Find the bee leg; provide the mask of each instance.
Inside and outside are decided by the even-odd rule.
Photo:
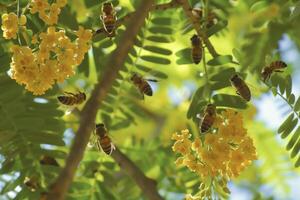
[[[237,90],[236,93],[236,94],[240,96],[240,94]]]

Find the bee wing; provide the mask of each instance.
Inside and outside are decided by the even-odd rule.
[[[154,79],[144,79],[151,82],[158,82],[158,80]]]
[[[111,142],[111,150],[109,154],[110,156],[112,153],[116,148],[115,145]]]
[[[203,120],[201,119],[203,119],[203,115],[198,113],[196,116],[196,118]]]

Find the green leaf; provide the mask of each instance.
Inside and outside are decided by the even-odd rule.
[[[208,61],[207,64],[212,66],[216,66],[226,64],[232,62],[232,56],[230,55],[226,55],[222,56],[219,56]]]
[[[171,35],[173,33],[173,29],[169,28],[170,27],[158,26],[155,26],[151,27],[147,30],[150,32],[154,34],[160,34]]]
[[[238,96],[231,95],[225,94],[217,94],[212,97],[215,105],[219,107],[227,107],[232,108],[243,109],[247,108],[246,102]]]
[[[290,95],[288,100],[289,104],[293,105],[295,101],[295,96],[296,95],[292,94]]]
[[[297,161],[296,162],[294,166],[296,167],[296,168],[300,166],[300,156],[299,156]]]
[[[174,39],[170,37],[155,36],[148,36],[146,39],[153,42],[164,43],[170,43],[174,41]]]
[[[285,82],[286,92],[286,97],[289,98],[291,94],[292,88],[292,79],[290,75],[287,75],[285,78],[286,84]]]
[[[144,49],[148,50],[148,51],[164,55],[171,55],[172,53],[173,52],[167,49],[155,46],[145,46]]]
[[[299,111],[300,109],[300,98],[299,96],[294,106],[294,110],[297,111]]]
[[[154,24],[161,25],[171,25],[172,23],[172,19],[169,17],[155,17],[157,18],[154,18],[150,21]]]
[[[228,23],[228,21],[218,21],[217,24],[216,24],[208,29],[207,32],[207,36],[209,37],[214,35],[227,27]]]
[[[238,49],[234,48],[233,50],[232,48],[232,53],[234,57],[235,57],[237,61],[241,63],[242,59],[242,55]]]
[[[141,56],[141,60],[142,58],[143,60],[157,64],[166,65],[170,64],[171,62],[170,60],[162,57],[154,56]]]
[[[299,153],[300,149],[300,138],[299,138],[296,144],[292,150],[291,154],[291,158],[293,158]]]
[[[196,114],[200,112],[201,106],[202,108],[205,104],[206,106],[206,101],[200,97],[204,96],[203,95],[204,89],[203,85],[199,87],[196,91],[192,99],[192,101],[187,112],[187,118],[189,119],[196,115]]]
[[[176,64],[181,65],[190,64],[194,63],[193,62],[191,55],[191,48],[184,48],[186,49],[182,49],[176,52],[175,55],[180,58],[176,60]]]
[[[229,82],[230,78],[231,76],[232,78],[232,75],[236,73],[235,68],[231,67],[232,68],[225,68],[216,72],[215,74],[211,75],[210,80],[212,81],[214,81],[219,82],[217,81],[224,82]]]
[[[286,147],[287,150],[290,150],[295,144],[299,138],[300,134],[300,127],[298,127],[296,131],[295,131],[293,135],[289,141]]]
[[[294,129],[296,126],[298,122],[298,118],[295,118],[288,126],[281,135],[282,140],[283,139],[287,137]]]
[[[269,4],[265,1],[258,1],[256,2],[251,6],[250,11],[252,12],[256,12],[265,8],[269,6]]]
[[[287,118],[281,125],[278,129],[278,131],[276,132],[280,133],[287,129],[289,125],[290,126],[292,124],[294,117],[294,113],[291,113]]]

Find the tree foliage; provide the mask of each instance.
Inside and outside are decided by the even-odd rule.
[[[300,2],[295,0],[241,0],[237,1],[197,0],[156,0],[138,33],[134,37],[134,42],[115,78],[96,108],[96,120],[90,123],[104,123],[113,142],[135,166],[143,172],[145,178],[133,177],[128,170],[116,156],[107,156],[96,148],[92,136],[66,195],[66,199],[124,199],[129,200],[149,198],[137,181],[146,181],[151,187],[155,188],[163,199],[183,199],[186,193],[194,193],[209,181],[199,177],[185,168],[177,168],[174,163],[176,157],[172,149],[171,137],[173,132],[188,128],[193,138],[200,136],[202,141],[206,136],[199,131],[199,114],[203,114],[207,104],[212,103],[216,106],[218,115],[227,109],[232,109],[243,114],[248,134],[254,141],[257,152],[258,159],[237,178],[232,180],[235,185],[245,187],[255,197],[263,199],[268,197],[258,188],[271,184],[279,191],[280,198],[289,198],[288,193],[289,188],[286,172],[299,176],[300,156],[300,98],[295,91],[300,88],[294,81],[294,77],[299,70],[283,56],[282,43],[287,39],[294,44],[299,55],[300,45]],[[58,22],[54,23],[57,31],[64,30],[66,36],[75,44],[79,36],[77,31],[81,27],[94,33],[85,54],[77,64],[72,63],[74,72],[67,75],[65,80],[60,83],[51,82],[52,89],[45,90],[45,94],[37,96],[12,79],[12,58],[14,54],[11,50],[13,45],[29,46],[35,53],[39,47],[32,42],[35,35],[46,32],[48,26],[37,13],[30,13],[30,1],[22,0],[0,0],[0,15],[13,12],[19,17],[24,14],[27,19],[25,28],[19,24],[15,38],[6,39],[2,16],[2,28],[0,32],[0,156],[1,166],[0,186],[3,199],[42,199],[51,189],[65,165],[79,127],[83,127],[87,107],[92,104],[93,94],[103,92],[97,86],[110,70],[114,70],[116,66],[109,66],[110,60],[117,59],[110,56],[127,41],[123,37],[143,1],[139,0],[111,0],[117,16],[115,35],[111,36],[105,30],[102,22],[99,18],[104,0],[97,1],[83,0],[69,1],[60,11]],[[285,119],[276,128],[277,132],[271,131],[254,117],[257,113],[253,99],[259,99],[267,93],[271,93],[284,101]],[[74,93],[84,91],[88,100],[81,105],[70,107],[60,104],[56,98],[65,91]],[[135,72],[145,78],[158,80],[154,83],[149,82],[154,93],[152,97],[143,96],[137,87],[132,83],[131,78]],[[242,78],[249,87],[252,94],[252,102],[247,102],[238,95],[230,80],[235,73]],[[283,60],[289,65],[282,73],[273,72],[270,79],[264,82],[261,76],[262,70],[272,62],[277,60]],[[203,43],[201,64],[194,64],[191,56],[192,46],[190,38],[195,34],[199,35]],[[217,198],[224,199],[229,198],[230,192],[224,191],[219,184],[214,183]],[[42,163],[46,156],[57,160],[57,165]],[[51,60],[57,59],[56,55],[50,54]],[[212,21],[209,17],[210,12],[214,13]],[[196,15],[200,8],[203,15]],[[275,139],[278,132],[281,140]],[[60,1],[48,1],[54,3]]]

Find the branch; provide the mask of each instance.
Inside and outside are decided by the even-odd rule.
[[[206,34],[202,29],[199,23],[198,22],[197,17],[196,19],[192,12],[193,9],[190,6],[188,0],[177,0],[177,2],[181,4],[183,9],[185,13],[192,23],[197,33],[202,39],[206,47],[210,53],[213,57],[217,57],[219,55],[214,48],[210,41],[206,35]]]
[[[98,76],[102,79],[98,84],[96,84],[90,98],[89,98],[82,111],[79,128],[75,136],[70,152],[66,161],[66,164],[55,182],[51,187],[49,193],[47,197],[48,200],[63,200],[66,194],[74,176],[77,168],[79,164],[83,157],[86,146],[88,143],[91,133],[94,128],[95,120],[98,108],[100,104],[104,99],[118,74],[119,70],[123,67],[124,63],[129,51],[133,47],[134,40],[140,29],[143,25],[146,18],[150,10],[154,0],[146,0],[148,1],[143,1],[132,19],[129,24],[121,39],[118,47],[112,54],[109,60],[108,59],[106,70],[103,77]]]
[[[180,4],[176,1],[178,0],[172,0],[171,2],[162,4],[152,5],[150,11],[159,10],[163,11],[164,10],[171,8],[175,8],[179,6]],[[115,29],[117,29],[117,28],[125,23],[130,20],[137,11],[135,11],[130,13],[129,13],[123,17],[118,20],[117,20]],[[94,34],[94,36],[98,34],[102,33],[109,37],[110,37],[110,35],[106,33],[105,29],[103,28],[99,28],[101,29],[96,30]]]
[[[141,189],[146,197],[150,200],[163,200],[163,199],[159,194],[156,187],[156,183],[154,180],[147,177],[144,174],[130,159],[117,148],[113,151],[111,155],[114,160],[119,164],[120,168],[126,172],[137,184]]]

